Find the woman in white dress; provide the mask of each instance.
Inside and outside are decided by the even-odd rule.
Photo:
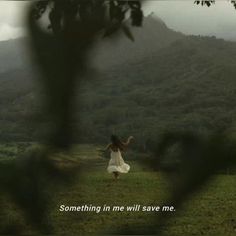
[[[130,142],[133,138],[133,136],[130,136],[127,140],[126,142],[122,142],[116,135],[112,135],[111,138],[111,143],[106,147],[106,151],[110,149],[111,153],[111,157],[107,168],[108,173],[113,173],[113,174],[116,180],[117,178],[118,180],[120,173],[128,173],[129,169],[130,171],[130,166],[124,162],[123,157],[122,159],[121,151],[125,151],[124,150],[130,143]]]

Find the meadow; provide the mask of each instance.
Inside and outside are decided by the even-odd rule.
[[[163,173],[153,171],[142,165],[137,161],[133,160],[127,161],[131,167],[130,173],[122,175],[120,179],[116,181],[106,171],[107,164],[108,160],[100,156],[99,150],[101,147],[93,145],[75,145],[69,153],[60,153],[54,156],[54,160],[61,164],[61,166],[65,165],[65,160],[72,164],[81,166],[80,173],[73,182],[73,184],[59,188],[59,191],[50,193],[52,199],[48,218],[52,223],[53,230],[56,235],[79,235],[94,234],[98,235],[121,234],[154,234],[157,227],[159,212],[139,211],[127,212],[129,211],[119,211],[81,212],[77,211],[71,212],[59,211],[60,205],[75,206],[89,205],[98,206],[133,206],[136,204],[143,206],[158,206],[162,204],[168,196],[169,184],[167,179]],[[177,208],[174,212],[165,213],[172,216],[164,227],[164,235],[169,236],[192,235],[204,235],[208,236],[213,235],[232,236],[236,234],[236,197],[234,185],[236,180],[236,175],[217,175],[212,177],[211,181],[183,205],[181,209]],[[13,203],[7,194],[1,194],[0,228],[13,222],[22,230],[20,232],[25,235],[37,234],[31,226],[25,221],[24,216],[20,208]],[[1,144],[1,162],[11,162],[17,155],[18,151],[22,151],[22,144]],[[37,145],[32,143],[27,145],[34,149]],[[6,158],[8,154],[11,158]]]

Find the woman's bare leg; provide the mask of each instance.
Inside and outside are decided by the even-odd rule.
[[[117,172],[117,176],[116,179],[119,179],[120,174],[121,173]]]
[[[113,172],[115,179],[118,179],[119,175],[119,173],[117,172]]]

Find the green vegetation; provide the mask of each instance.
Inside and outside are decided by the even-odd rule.
[[[77,119],[74,124],[78,129],[76,133],[79,142],[88,143],[107,143],[111,133],[116,133],[124,138],[129,135],[136,136],[135,146],[140,150],[146,150],[150,144],[157,141],[162,133],[175,130],[186,131],[193,131],[199,134],[207,134],[211,132],[226,130],[232,127],[236,114],[235,85],[236,63],[236,44],[208,37],[186,36],[155,52],[151,56],[130,61],[125,64],[108,69],[102,72],[96,73],[96,78],[87,79],[81,82],[78,92]],[[1,113],[0,124],[1,130],[0,137],[2,141],[38,141],[48,129],[47,120],[44,114],[40,113],[40,107],[35,87],[26,79],[29,75],[20,71],[16,72],[12,71],[1,77],[0,107]]]
[[[185,36],[167,28],[163,22],[157,21],[150,17],[145,20],[144,29],[135,30],[134,34],[137,39],[135,43],[131,43],[127,39],[119,40],[115,47],[111,42],[105,42],[100,49],[91,54],[92,61],[103,65],[102,70],[90,74],[80,82],[77,96],[78,102],[75,108],[77,115],[74,122],[76,128],[76,142],[87,143],[108,143],[111,133],[116,133],[124,138],[130,135],[135,136],[135,149],[146,150],[158,140],[161,134],[167,131],[193,131],[198,134],[207,134],[211,132],[231,129],[236,115],[235,85],[236,63],[236,43],[209,37]],[[44,97],[44,93],[38,89],[38,84],[34,84],[32,78],[37,77],[26,68],[16,68],[0,74],[0,138],[1,142],[32,141],[39,141],[49,129],[46,114],[41,112],[40,98]],[[153,37],[144,37],[151,34]]]
[[[213,38],[189,36],[173,43],[167,48],[161,50],[150,58],[142,59],[132,64],[127,64],[108,72],[95,80],[83,82],[80,97],[80,111],[78,114],[82,125],[80,131],[84,140],[89,141],[107,140],[111,133],[117,133],[124,137],[131,134],[136,137],[136,143],[141,147],[145,146],[152,141],[156,141],[163,132],[170,131],[192,131],[197,134],[209,134],[210,132],[226,130],[230,128],[235,117],[236,113],[235,106],[236,103],[235,96],[236,91],[235,86],[236,62],[235,64],[236,44],[227,42]]]
[[[82,170],[81,174],[76,178],[73,185],[65,186],[58,186],[59,191],[50,193],[52,201],[50,208],[49,218],[53,223],[54,232],[57,234],[69,234],[73,235],[84,234],[90,234],[134,233],[152,234],[156,226],[156,217],[161,213],[139,212],[99,212],[101,213],[89,212],[84,213],[76,212],[59,212],[60,205],[75,205],[92,204],[96,206],[107,204],[111,206],[118,205],[122,205],[127,206],[136,204],[147,205],[161,205],[168,195],[169,184],[164,175],[160,172],[154,172],[143,166],[136,161],[127,161],[131,166],[130,174],[122,175],[118,181],[114,181],[111,175],[106,172],[107,160],[100,157],[98,150],[102,147],[98,147],[91,145],[75,145],[72,149],[70,153],[60,153],[53,159],[63,165],[64,161],[68,160],[74,163],[80,163]],[[168,213],[174,216],[168,221],[168,227],[165,231],[165,236],[196,235],[204,235],[209,236],[214,235],[231,236],[235,235],[236,224],[234,216],[236,209],[235,189],[233,189],[236,175],[215,175],[211,180],[200,192],[196,194],[184,204],[183,209],[178,209],[173,213]],[[25,221],[22,211],[9,198],[7,194],[1,194],[0,228],[3,226],[14,224],[17,231],[25,235],[31,235],[35,232]],[[13,144],[12,150],[16,147]]]
[[[168,29],[164,23],[159,23],[159,30],[157,34],[148,34],[155,29],[153,22],[144,35],[148,35],[149,41],[144,38],[132,47],[122,42],[114,54],[114,44],[106,55],[107,43],[102,48],[105,53],[100,59],[100,71],[89,74],[87,78],[80,78],[73,123],[76,136],[73,141],[79,145],[74,144],[69,152],[62,150],[55,152],[49,148],[42,148],[37,144],[39,140],[45,141],[46,133],[51,129],[46,112],[42,112],[40,98],[45,98],[45,93],[32,83],[33,74],[18,61],[11,67],[0,66],[0,172],[1,176],[0,215],[0,233],[32,235],[36,228],[50,232],[50,221],[53,228],[51,232],[58,234],[113,233],[139,234],[144,233],[152,234],[156,230],[159,213],[131,212],[72,213],[59,211],[60,205],[77,205],[92,204],[96,206],[109,205],[130,206],[135,204],[146,205],[161,205],[167,198],[171,187],[167,177],[161,172],[154,171],[161,158],[151,164],[153,169],[147,167],[151,152],[165,131],[190,131],[197,135],[207,135],[215,131],[231,131],[230,135],[234,136],[235,104],[236,44],[211,37],[200,37],[186,36]],[[236,228],[234,213],[236,209],[235,198],[232,187],[235,180],[235,175],[220,175],[220,173],[233,173],[229,167],[211,178],[211,182],[185,203],[183,209],[176,209],[164,230],[166,235],[234,235]],[[101,157],[100,149],[104,147],[113,132],[123,138],[132,135],[136,138],[131,150],[123,156],[131,166],[131,171],[116,182],[106,171],[109,156]],[[225,142],[217,153],[204,149],[193,156],[199,159],[199,164],[186,155],[195,170],[194,174],[206,179],[212,168],[200,169],[205,163],[214,167],[215,158],[224,160],[233,156]],[[168,149],[164,165],[170,171],[177,169],[182,151],[180,144],[176,143]],[[204,153],[215,153],[208,161],[201,162],[201,157],[209,157]],[[54,87],[50,86],[50,91],[57,93],[57,98],[64,96]],[[183,176],[191,180],[190,168],[187,172],[182,171]],[[61,103],[55,103],[51,110],[57,110]],[[57,135],[60,140],[68,141],[63,134]],[[80,143],[91,143],[102,146],[84,145]],[[1,60],[11,61],[12,56]],[[57,76],[50,77],[57,83]],[[73,175],[75,170],[81,175]],[[57,118],[66,113],[62,111]],[[2,47],[9,46],[7,41]],[[75,176],[72,183],[70,176]],[[51,160],[42,158],[50,156]],[[197,180],[188,183],[196,184]],[[214,150],[214,144],[209,147]],[[150,49],[146,49],[150,42]],[[97,55],[93,52],[95,60]],[[7,57],[8,51],[3,56]],[[58,67],[54,65],[56,72]]]

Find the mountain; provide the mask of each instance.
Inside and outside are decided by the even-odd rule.
[[[3,73],[11,70],[20,69],[27,67],[29,67],[29,63],[27,45],[27,39],[25,38],[18,38],[20,39],[15,39],[11,40],[3,41],[0,42],[0,73]]]
[[[143,27],[131,27],[132,33],[135,39],[135,43],[126,38],[123,33],[120,33],[118,37],[115,37],[99,39],[90,53],[91,64],[96,68],[103,69],[131,61],[144,57],[149,56],[149,57],[158,50],[168,45],[177,39],[182,38],[183,34],[174,31],[169,29],[162,20],[158,18],[153,18],[151,15],[145,18]],[[28,42],[27,38],[21,38],[19,39],[9,40],[0,42],[0,73],[8,71],[12,69],[20,69],[24,68],[26,70],[31,66],[29,56],[30,51],[27,44]]]
[[[142,29],[134,28],[135,44],[124,37],[120,37],[114,45],[108,40],[99,44],[94,50],[97,60],[93,59],[93,66],[98,69],[95,77],[81,81],[78,93],[78,104],[76,108],[78,119],[78,132],[81,136],[80,141],[87,142],[106,142],[111,133],[116,133],[121,136],[134,135],[136,139],[136,144],[140,145],[156,138],[166,130],[188,130],[205,134],[218,130],[225,130],[230,128],[236,114],[236,43],[220,40],[213,37],[187,36],[171,30],[161,21],[148,17]],[[40,105],[36,95],[38,91],[38,85],[32,82],[33,75],[26,66],[11,69],[0,74],[0,140],[37,140],[43,130],[38,125],[43,123],[43,115],[39,113]],[[13,63],[9,66],[13,67]]]
[[[191,131],[205,135],[210,132],[226,130],[232,127],[236,114],[236,43],[228,42],[210,37],[203,37],[187,36],[182,39],[173,42],[169,47],[161,49],[151,58],[141,58],[134,63],[128,63],[119,67],[114,68],[107,73],[101,74],[99,78],[93,81],[85,82],[81,90],[83,92],[80,97],[81,105],[80,115],[81,127],[86,127],[86,129],[81,129],[84,138],[88,137],[92,137],[96,140],[103,139],[107,139],[111,133],[117,133],[124,137],[131,134],[137,137],[135,142],[144,143],[151,139],[155,139],[161,134],[166,131],[180,130],[183,131]]]
[[[183,34],[169,29],[163,21],[159,18],[150,15],[144,18],[143,27],[131,27],[130,29],[135,41],[133,42],[129,39],[121,32],[119,36],[114,40],[114,37],[106,39],[106,38],[99,42],[91,52],[92,63],[95,68],[104,69],[111,67],[138,60],[145,57],[152,57],[159,49],[164,48],[171,44],[173,42],[184,37]]]

